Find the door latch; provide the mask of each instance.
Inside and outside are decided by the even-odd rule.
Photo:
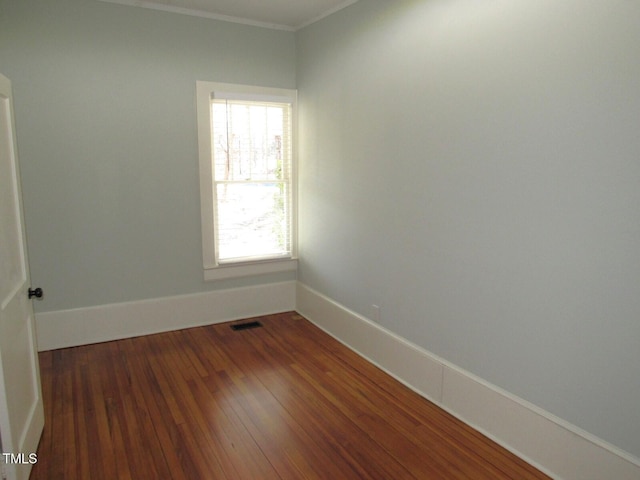
[[[30,288],[28,290],[28,298],[31,299],[32,297],[41,298],[43,297],[43,292],[42,288],[38,288],[40,287],[34,289]]]

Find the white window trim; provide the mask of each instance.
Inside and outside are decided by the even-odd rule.
[[[208,281],[289,271],[295,271],[297,267],[297,144],[297,90],[220,83],[205,81],[196,81],[196,98],[199,164],[201,209],[202,245],[204,280]],[[218,98],[227,98],[291,102],[292,106],[292,209],[292,219],[291,224],[292,236],[291,255],[283,258],[249,261],[234,263],[217,263],[215,251],[213,174],[211,157],[212,153],[211,138],[211,111],[210,102],[213,93]]]

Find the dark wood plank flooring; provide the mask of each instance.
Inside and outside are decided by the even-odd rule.
[[[234,332],[228,323],[40,353],[46,424],[31,479],[97,480],[102,479],[227,479],[231,480],[252,479],[542,479],[546,476],[391,378],[294,312],[257,318],[264,327]]]

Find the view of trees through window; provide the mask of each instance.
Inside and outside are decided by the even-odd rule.
[[[225,261],[290,255],[290,181],[291,161],[290,104],[221,100],[212,100],[212,142],[214,170],[215,211],[218,261]]]

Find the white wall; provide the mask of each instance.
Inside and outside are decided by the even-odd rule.
[[[373,319],[372,303],[380,306],[380,324],[398,335],[640,458],[640,381],[640,134],[640,3],[627,1],[475,0],[390,1],[366,0],[297,33],[297,48],[301,127],[300,282],[356,312]]]
[[[32,282],[46,291],[44,301],[34,303],[39,313],[230,288],[295,279],[289,274],[214,283],[203,282],[195,100],[196,79],[290,88],[295,88],[295,44],[292,32],[277,31],[89,0],[0,0],[0,70],[13,81]]]

